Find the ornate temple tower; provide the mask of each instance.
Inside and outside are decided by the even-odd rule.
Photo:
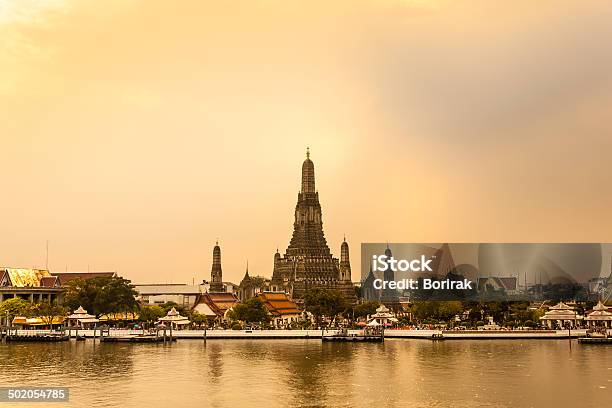
[[[209,292],[224,292],[224,286],[222,280],[221,254],[221,251],[217,241],[215,246],[213,249],[213,262],[211,272],[211,282]]]
[[[351,270],[349,254],[349,247],[345,236],[341,246],[340,270],[340,279],[344,281],[351,281]]]
[[[294,299],[301,299],[305,291],[312,288],[320,288],[339,291],[350,301],[355,301],[355,294],[350,275],[350,263],[348,257],[348,244],[344,242],[345,250],[344,267],[341,271],[340,261],[332,255],[325,238],[322,223],[322,213],[318,193],[315,187],[315,178],[314,165],[310,158],[310,153],[307,149],[306,158],[302,166],[301,190],[299,191],[294,216],[294,223],[293,234],[284,256],[279,255],[278,250],[274,258],[274,267],[272,279],[272,286],[273,290],[288,292]]]

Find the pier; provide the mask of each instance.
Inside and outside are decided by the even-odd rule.
[[[569,334],[567,330],[436,330],[385,330],[384,335],[385,339],[397,339],[450,340],[473,339],[489,340],[500,339],[562,339],[586,337],[586,329],[574,329]],[[171,337],[175,339],[225,340],[238,339],[248,339],[252,340],[263,339],[320,339],[325,336],[331,336],[341,333],[340,329],[318,329],[314,330],[175,330],[166,332],[166,342]],[[78,333],[79,337],[100,339],[106,337],[143,337],[148,335],[141,330],[118,329],[96,330],[91,330],[79,329]],[[12,330],[10,334],[18,336],[28,336],[36,334],[43,335],[51,332],[43,330]],[[363,330],[346,330],[346,335],[355,336],[363,335]],[[156,335],[163,339],[163,330]],[[75,331],[67,332],[74,338]]]
[[[578,338],[578,342],[582,344],[612,344],[612,338],[608,337],[580,337],[582,338]]]

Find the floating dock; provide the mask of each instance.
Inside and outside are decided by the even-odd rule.
[[[582,344],[612,344],[612,338],[610,337],[582,337],[578,339],[578,342]]]
[[[322,341],[339,342],[383,342],[385,337],[379,336],[372,336],[352,334],[346,335],[336,335],[322,336]]]
[[[123,336],[104,336],[100,338],[100,342],[117,343],[162,343],[168,341],[177,341],[176,337],[167,337],[151,335],[125,335]]]
[[[357,332],[346,329],[342,329],[331,334],[322,333],[321,336],[322,341],[343,342],[384,342],[384,330],[379,327],[366,327],[363,331]]]
[[[36,334],[32,335],[9,335],[5,337],[6,341],[9,342],[53,342],[68,341],[70,336],[66,335],[59,335],[47,334],[45,335]]]
[[[531,339],[541,339],[556,340],[587,337],[587,329],[577,329],[570,332],[566,330],[437,330],[433,329],[427,330],[411,330],[387,329],[384,333],[385,339],[412,339],[435,340],[466,340],[479,339],[483,340],[512,339],[520,340]],[[184,330],[173,330],[172,338],[187,339],[218,340],[229,339],[243,340],[276,339],[319,339],[337,334],[341,334],[342,330],[333,329],[293,330],[284,330],[280,329],[274,330],[195,330],[188,329]],[[119,342],[127,342],[123,338],[151,336],[155,337],[156,333],[143,334],[142,330],[120,329],[105,330],[102,334],[100,330],[78,330],[79,337],[94,338],[99,339],[107,337],[123,339]],[[12,332],[11,336],[34,336],[26,330],[19,330],[18,333]],[[347,330],[348,335],[363,335],[363,330]],[[37,335],[51,334],[47,331],[37,331]],[[163,343],[163,332],[160,331],[157,335]],[[612,330],[608,335],[612,339]],[[71,338],[75,338],[73,330]],[[170,336],[166,335],[167,342]],[[144,340],[145,343],[151,340]]]

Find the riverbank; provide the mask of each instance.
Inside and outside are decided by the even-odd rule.
[[[385,338],[426,339],[443,339],[447,340],[460,339],[481,339],[485,340],[504,339],[561,339],[570,337],[575,338],[586,336],[586,329],[578,329],[569,331],[565,330],[475,330],[449,331],[443,330],[385,330]],[[338,330],[210,330],[176,330],[171,333],[174,338],[181,339],[204,339],[208,340],[235,339],[320,339],[323,334],[328,335],[334,334]],[[141,330],[110,329],[109,336],[122,336],[143,334]],[[18,330],[17,335],[48,334],[46,330]],[[89,338],[94,338],[94,330],[85,330],[79,329],[78,336]],[[67,330],[66,333],[72,337],[77,336],[77,330]],[[349,334],[359,334],[360,330],[349,330]],[[96,329],[95,334],[96,338],[100,338],[100,331]],[[171,335],[168,330],[165,335]]]

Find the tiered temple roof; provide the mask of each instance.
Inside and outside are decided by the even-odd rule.
[[[593,307],[593,309],[587,316],[585,320],[590,321],[612,321],[612,312],[608,311],[611,308],[605,306],[600,300],[597,305]]]

